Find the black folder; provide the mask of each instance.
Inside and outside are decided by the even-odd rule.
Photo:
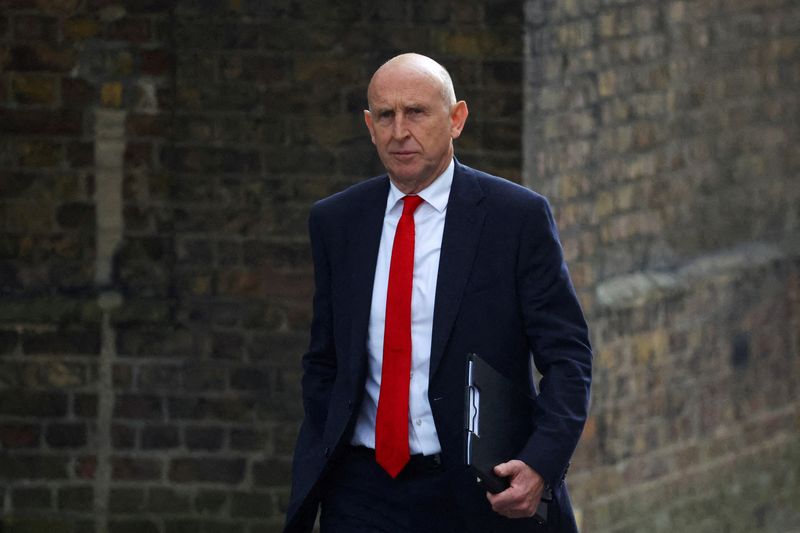
[[[497,465],[515,458],[530,436],[533,429],[534,399],[493,368],[476,354],[469,354],[467,361],[467,382],[465,390],[465,463],[476,475],[479,481],[489,492],[498,493],[509,487],[509,480],[494,475],[493,468]],[[545,494],[537,510],[537,520],[541,522],[547,519],[547,503],[550,495]]]

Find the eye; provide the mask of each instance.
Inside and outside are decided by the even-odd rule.
[[[379,111],[378,116],[379,120],[387,120],[391,119],[394,115],[394,112],[390,110],[381,110],[383,111]]]

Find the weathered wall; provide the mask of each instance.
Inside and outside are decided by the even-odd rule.
[[[526,51],[525,182],[552,199],[571,269],[591,322],[596,353],[592,413],[569,478],[585,531],[787,531],[800,529],[800,408],[798,384],[800,369],[800,250],[796,236],[800,223],[800,6],[791,1],[711,0],[656,1],[530,0],[526,3]]]
[[[414,50],[433,55],[451,68],[459,95],[468,99],[472,115],[458,151],[464,161],[520,180],[522,11],[516,2],[359,2],[220,1],[0,0],[0,373],[0,530],[19,532],[277,532],[288,494],[290,455],[300,415],[299,360],[307,339],[311,283],[305,221],[311,202],[380,170],[361,119],[368,76],[381,62],[397,52]]]

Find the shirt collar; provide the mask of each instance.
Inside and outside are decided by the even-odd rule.
[[[454,173],[454,161],[452,158],[450,163],[446,169],[424,189],[417,194],[426,202],[442,214],[447,206]],[[396,206],[405,195],[390,180],[390,189],[387,201],[386,213]]]

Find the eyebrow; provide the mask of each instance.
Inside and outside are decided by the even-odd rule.
[[[391,112],[395,110],[395,106],[381,105],[377,105],[377,106],[370,108],[370,112],[380,114],[380,113]],[[429,108],[429,106],[425,104],[417,102],[411,102],[401,106],[401,109],[405,110],[414,109],[420,109],[424,110]]]

